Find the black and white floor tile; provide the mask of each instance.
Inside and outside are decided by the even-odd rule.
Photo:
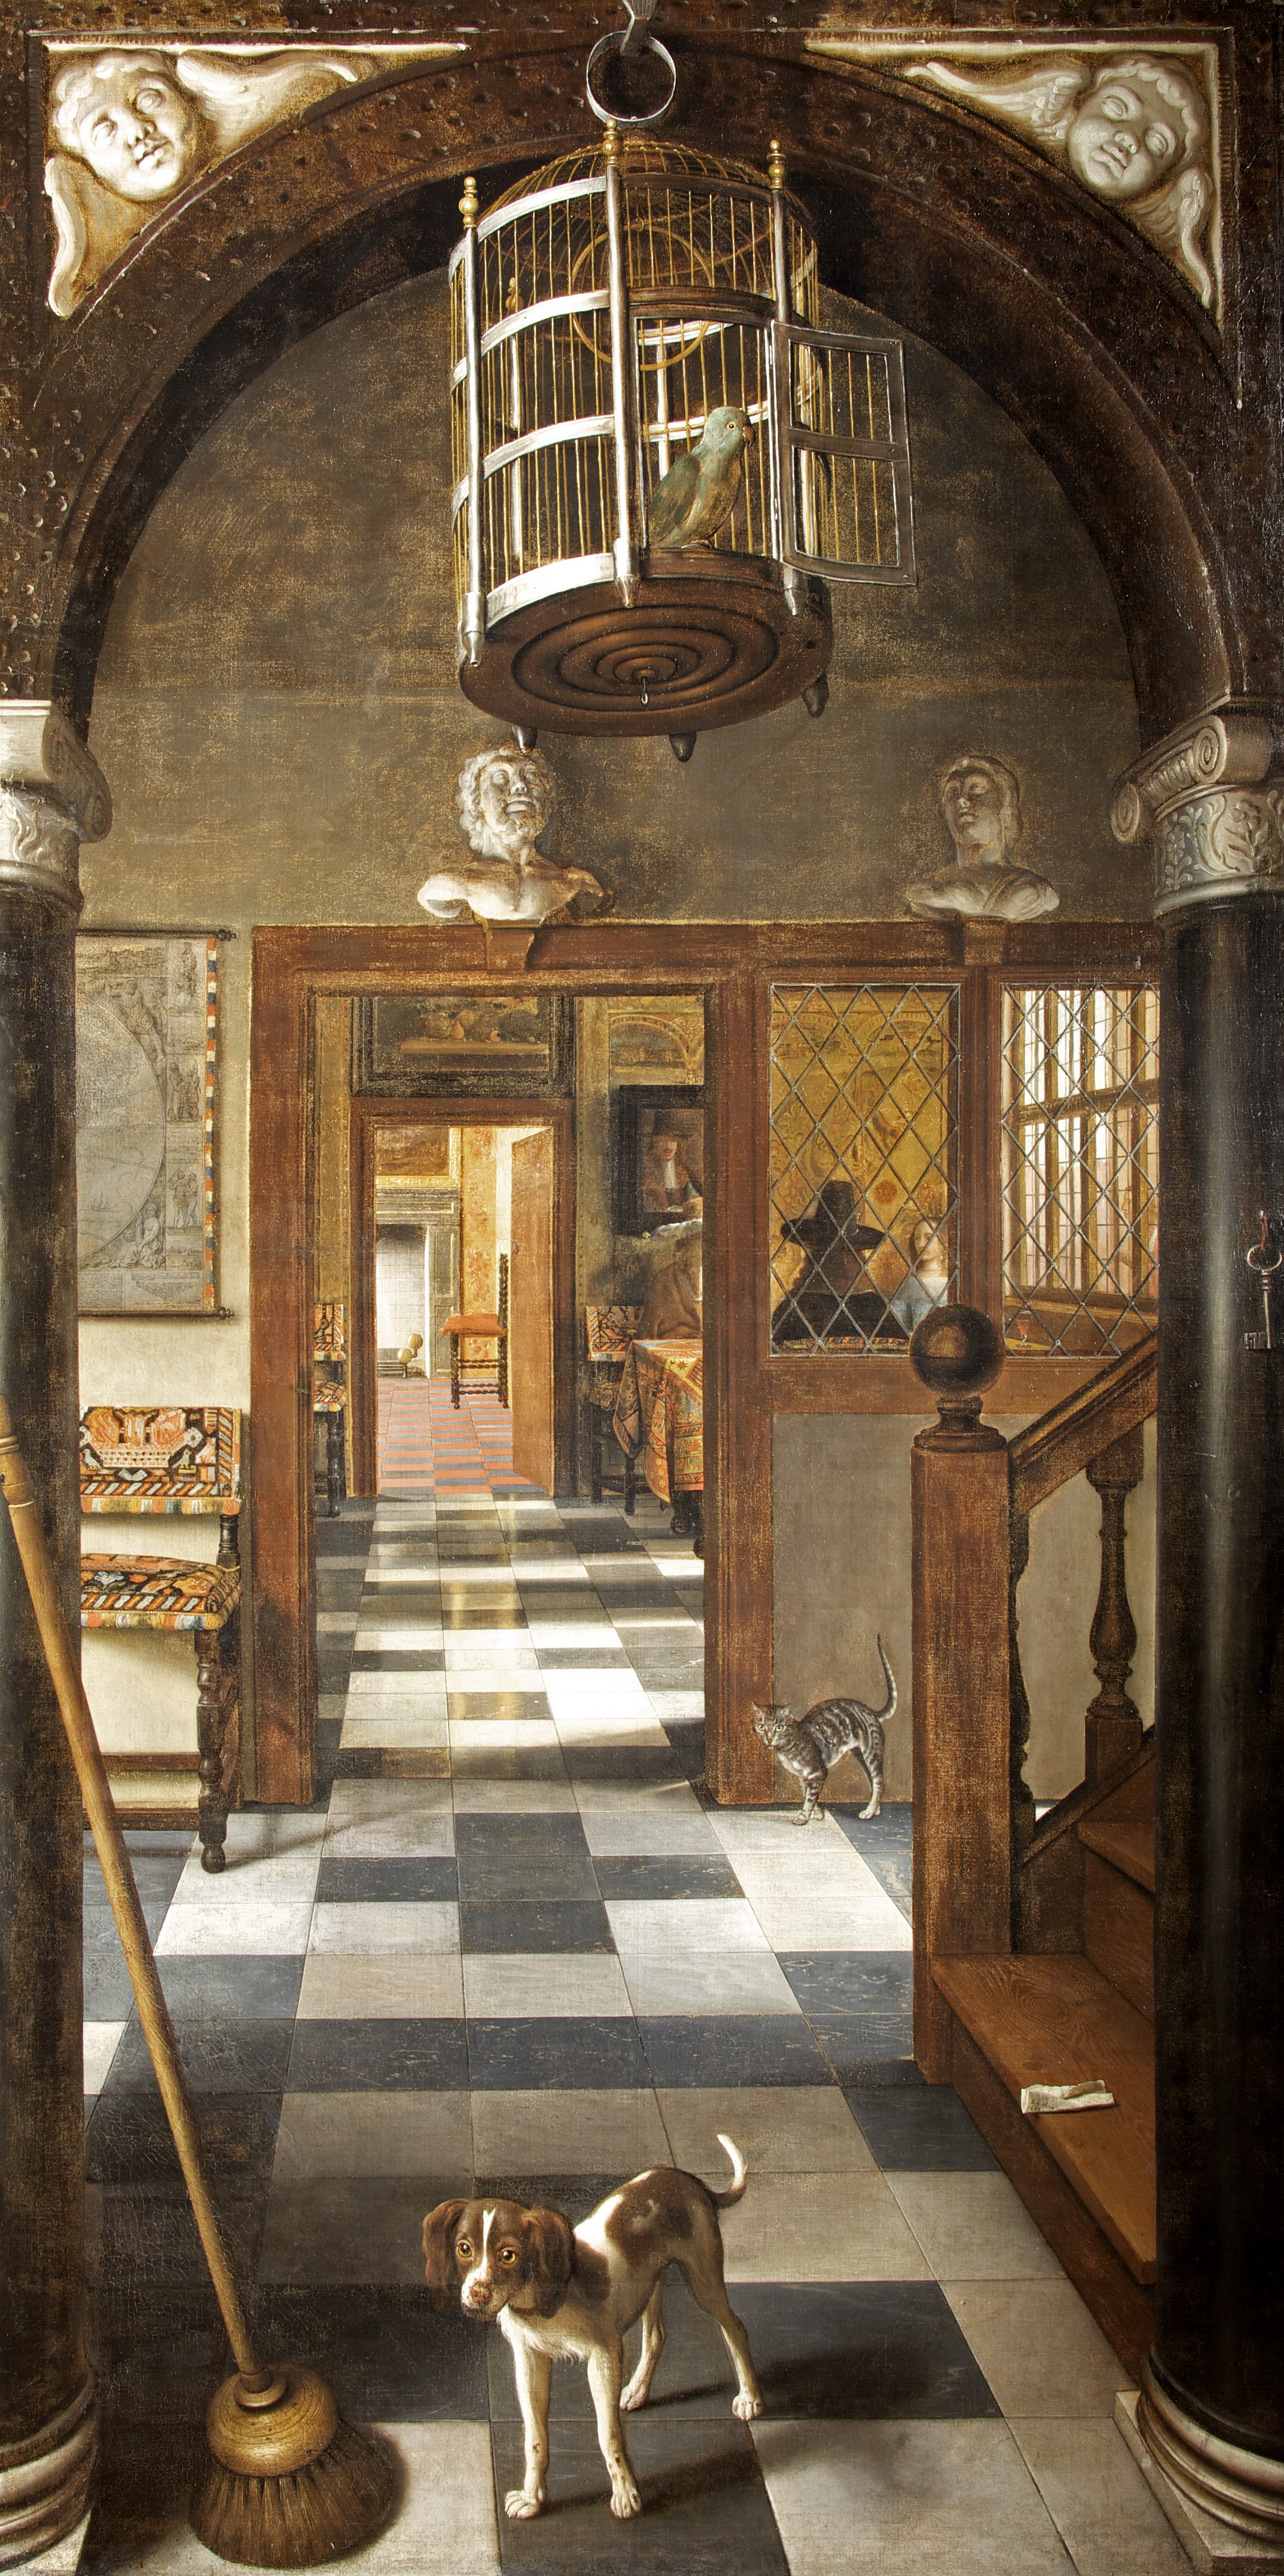
[[[701,1567],[648,1496],[629,1522],[619,1509],[469,1492],[352,1505],[318,1529],[322,1790],[311,1810],[249,1810],[231,1821],[227,1874],[211,1881],[182,1836],[133,1835],[140,1885],[226,2216],[265,2348],[313,2359],[350,2416],[387,2427],[405,2462],[405,2503],[388,2533],[351,2563],[390,2576],[665,2569],[667,2576],[897,2575],[1178,2576],[1187,2564],[1110,2420],[1124,2373],[954,2095],[923,2085],[910,2058],[909,1812],[893,1807],[868,1825],[847,1809],[800,1835],[788,1811],[719,1811],[702,1791]],[[431,2310],[420,2272],[424,2210],[451,2192],[497,2188],[583,2214],[613,2182],[658,2160],[721,2178],[720,2128],[735,2136],[752,2171],[748,2196],[724,2217],[728,2277],[764,2382],[764,2419],[737,2424],[722,2341],[674,2278],[667,2344],[648,2409],[628,2421],[645,2511],[627,2527],[612,2521],[583,2373],[555,2375],[550,2506],[537,2523],[508,2523],[497,2500],[518,2474],[520,2433],[508,2355],[497,2334]],[[217,2566],[185,2528],[183,2502],[225,2348],[96,1868],[87,1857],[85,2052],[95,2345],[104,2406],[104,2472],[85,2565],[182,2576]]]

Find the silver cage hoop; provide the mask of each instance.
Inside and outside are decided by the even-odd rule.
[[[647,30],[646,18],[650,13],[630,6],[630,24],[627,30],[613,31],[596,42],[589,55],[585,73],[585,92],[592,112],[604,124],[613,123],[622,132],[640,132],[657,128],[670,113],[676,96],[677,72],[673,58],[666,47]],[[600,101],[593,89],[593,68],[609,55],[643,49],[657,55],[669,74],[668,94],[659,108],[645,115],[626,115],[612,110]]]

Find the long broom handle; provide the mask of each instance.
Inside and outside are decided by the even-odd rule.
[[[272,2381],[258,2366],[203,2165],[200,2137],[133,1873],[42,1530],[33,1488],[13,1430],[8,1404],[0,1396],[0,1482],[103,1873],[138,2010],[229,2341],[242,2380],[266,2389]]]

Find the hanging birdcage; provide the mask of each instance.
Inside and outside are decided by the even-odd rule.
[[[815,714],[825,703],[832,638],[829,581],[914,582],[909,462],[900,343],[820,329],[817,244],[773,145],[770,174],[607,123],[601,143],[547,166],[480,217],[473,180],[461,202],[466,231],[451,260],[454,517],[461,684],[470,701],[524,730],[668,735],[685,758],[699,729],[743,721],[802,694]]]

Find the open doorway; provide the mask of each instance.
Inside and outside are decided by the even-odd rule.
[[[497,1469],[551,1496],[571,1491],[575,1470],[573,1362],[574,1282],[574,1112],[571,1100],[354,1097],[351,1101],[352,1335],[350,1364],[355,1493],[374,1497],[419,1459],[420,1482],[433,1482],[433,1452],[452,1448],[464,1432],[479,1438]],[[502,1275],[506,1278],[504,1370],[497,1367],[499,1314]],[[452,1383],[452,1344],[461,1383]]]
[[[347,1512],[376,1493],[378,1391],[375,1262],[359,1255],[358,1210],[369,1198],[373,1249],[373,1170],[364,1148],[372,1124],[547,1125],[554,1134],[554,1485],[559,1509],[592,1502],[584,1404],[589,1304],[644,1304],[649,1273],[677,1248],[665,1231],[617,1234],[613,1179],[623,1091],[705,1088],[705,1189],[699,1274],[706,1331],[687,1356],[704,1375],[695,1453],[707,1470],[704,1687],[706,1771],[718,1795],[761,1794],[768,1777],[763,1748],[742,1722],[746,1704],[769,1691],[771,1592],[762,1575],[770,1527],[770,1426],[760,1377],[754,1091],[745,1088],[760,1014],[752,936],[651,928],[559,934],[556,978],[529,965],[522,994],[572,1026],[573,1051],[545,1044],[547,1090],[512,1078],[505,1053],[537,1042],[520,1027],[487,1034],[475,1095],[423,1075],[428,1059],[477,1039],[445,1005],[466,991],[511,1016],[512,980],[492,973],[480,933],[407,930],[256,933],[252,1040],[251,1187],[256,1705],[261,1776],[275,1798],[309,1798],[316,1765],[315,1563],[326,1533],[324,1493],[317,1498],[311,1422],[317,1305],[340,1304],[347,1338]],[[360,1007],[392,993],[428,1013],[406,1065],[391,1058],[377,1093],[365,1079]],[[668,1543],[674,1506],[660,1428],[652,1449],[662,1500],[639,1457],[635,1517],[613,1498],[626,1539],[647,1519]],[[690,1536],[674,1540],[694,1581],[702,1571]]]

